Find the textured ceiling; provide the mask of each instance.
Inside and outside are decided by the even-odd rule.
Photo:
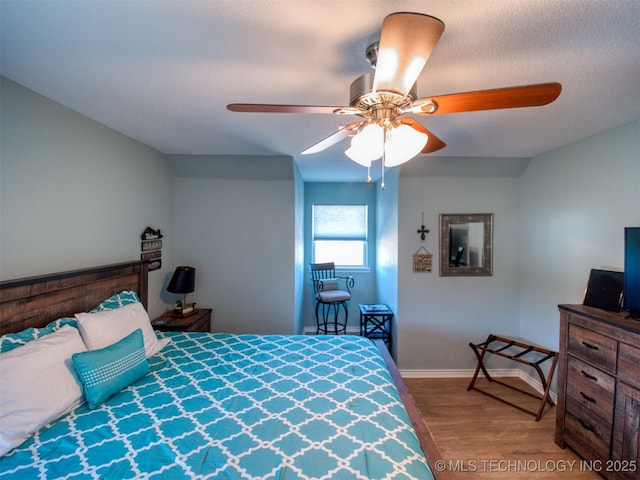
[[[298,153],[358,117],[340,117],[332,115],[231,113],[225,107],[231,102],[346,105],[352,80],[371,70],[364,56],[365,47],[378,35],[384,16],[397,11],[412,11],[437,16],[447,27],[418,81],[418,96],[424,96],[553,81],[561,82],[564,90],[554,103],[541,107],[420,117],[420,121],[448,145],[437,157],[530,157],[640,118],[640,0],[412,0],[402,1],[346,0],[70,1],[1,1],[1,74],[45,96],[163,152],[172,154],[292,156],[306,181],[363,181],[366,171],[344,156],[347,140],[322,153],[303,157]],[[429,156],[422,155],[411,162],[429,163]]]

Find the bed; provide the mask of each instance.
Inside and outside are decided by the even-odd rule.
[[[48,478],[90,478],[335,479],[449,479],[442,468],[440,452],[385,347],[355,336],[240,335],[196,332],[153,332],[159,350],[150,352],[144,327],[114,343],[80,352],[73,358],[85,397],[0,458],[0,479]],[[56,336],[75,336],[84,318],[120,321],[125,311],[142,310],[147,306],[147,264],[131,262],[0,283],[0,336],[56,324]],[[106,351],[115,354],[115,347],[140,358],[134,369],[139,375],[114,389],[105,397],[85,384],[82,361],[92,362]],[[14,353],[29,350],[37,343],[32,342],[14,348]],[[0,353],[0,364],[9,365],[9,353]],[[39,337],[38,343],[53,342],[53,335]]]

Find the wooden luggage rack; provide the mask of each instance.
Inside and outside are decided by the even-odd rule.
[[[467,390],[473,389],[522,411],[535,416],[535,421],[540,421],[546,404],[553,406],[554,402],[549,396],[550,385],[557,362],[558,353],[544,348],[532,345],[521,339],[514,339],[490,334],[485,342],[477,344],[468,343],[479,361]],[[485,353],[490,353],[533,367],[539,376],[544,394],[540,395],[529,392],[491,377],[484,366]],[[481,369],[488,381],[494,382],[534,398],[541,399],[540,407],[537,412],[532,411],[496,396],[475,386],[476,380]],[[546,378],[540,366],[548,360],[553,360]]]

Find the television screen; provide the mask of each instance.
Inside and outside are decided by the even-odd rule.
[[[627,309],[632,316],[640,316],[640,227],[627,227],[625,230],[624,281],[624,308]]]
[[[623,286],[623,280],[624,274],[621,272],[593,269],[591,269],[583,304],[610,311],[619,312],[622,306]]]

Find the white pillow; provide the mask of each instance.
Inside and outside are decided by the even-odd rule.
[[[70,326],[64,326],[59,330],[0,355],[0,457],[23,442],[32,434],[45,425],[75,408],[83,402],[82,387],[71,360],[72,354],[87,351],[77,329]]]
[[[142,331],[147,359],[157,353],[168,343],[169,339],[158,340],[151,325],[149,317],[142,304],[137,302],[112,310],[89,313],[79,313],[75,315],[81,336],[88,350],[100,349],[111,345],[121,340],[138,328]]]

